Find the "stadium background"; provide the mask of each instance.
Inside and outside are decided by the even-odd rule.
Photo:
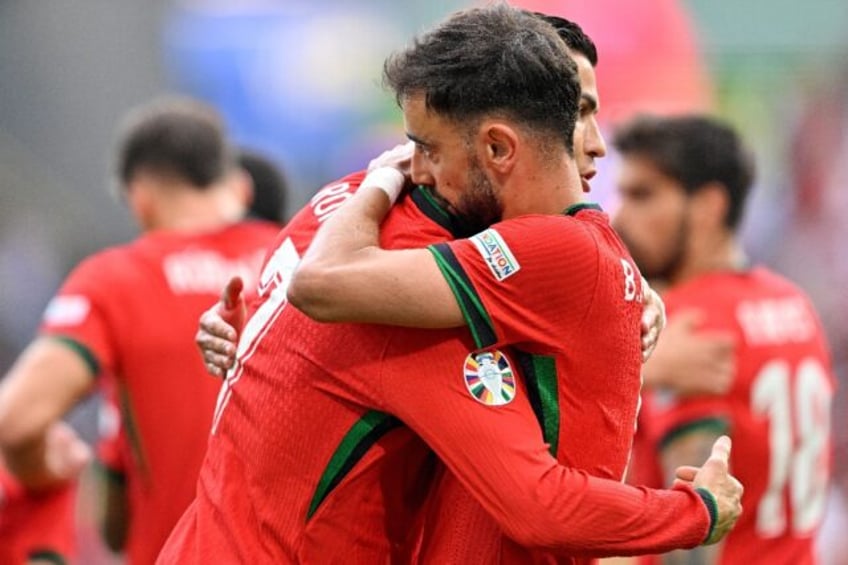
[[[362,165],[379,150],[401,139],[399,114],[391,97],[379,88],[382,58],[419,30],[469,1],[321,0],[150,0],[143,2],[0,2],[0,375],[35,331],[41,311],[69,269],[82,257],[106,245],[126,241],[137,232],[128,213],[114,193],[109,167],[116,122],[128,108],[164,92],[180,92],[206,99],[222,111],[235,141],[279,159],[291,181],[295,209],[321,184]],[[848,4],[843,0],[642,0],[524,0],[520,5],[566,16],[580,23],[599,45],[598,73],[605,130],[638,111],[712,110],[738,127],[757,152],[759,176],[745,221],[744,238],[753,260],[771,265],[804,287],[814,299],[827,327],[841,384],[834,409],[837,484],[848,493],[848,305],[848,251],[842,249],[848,229]],[[614,155],[604,161],[594,187],[597,199],[613,210]],[[93,432],[92,403],[76,412],[74,422],[90,436]],[[83,542],[92,562],[102,560],[91,530]],[[848,518],[832,504],[835,533],[848,527]],[[837,551],[829,540],[824,551]]]

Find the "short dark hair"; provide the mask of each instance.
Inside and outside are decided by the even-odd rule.
[[[117,152],[117,176],[125,187],[139,170],[180,179],[199,189],[206,188],[220,180],[229,172],[234,162],[232,153],[226,141],[224,126],[219,115],[213,108],[189,98],[169,97],[160,98],[131,110],[123,123]]]
[[[546,22],[554,28],[559,36],[571,51],[585,56],[592,66],[597,66],[598,60],[598,56],[596,47],[593,41],[583,30],[579,25],[571,21],[561,17],[538,12],[534,12],[533,15]]]
[[[247,214],[251,217],[265,220],[280,224],[284,223],[287,217],[288,182],[282,170],[270,159],[252,150],[243,149],[238,152],[237,160],[238,164],[251,178],[253,186],[253,199]]]
[[[729,208],[724,223],[733,230],[737,227],[741,219],[747,197],[754,178],[754,160],[752,154],[732,127],[712,117],[701,115],[688,115],[673,117],[640,116],[617,130],[613,140],[614,145],[621,154],[646,158],[666,175],[678,181],[689,194],[696,192],[708,183],[716,182],[723,186],[729,197]]]
[[[580,86],[575,64],[568,55],[564,43],[550,26],[530,13],[504,4],[459,11],[430,31],[416,38],[412,45],[390,56],[384,64],[384,84],[393,90],[399,103],[409,96],[423,94],[427,108],[459,123],[471,123],[485,116],[497,115],[514,121],[535,133],[545,134],[563,143],[569,152],[573,152],[573,134],[579,102]]]

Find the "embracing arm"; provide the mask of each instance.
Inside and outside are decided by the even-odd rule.
[[[539,425],[526,396],[518,388],[517,396],[507,405],[487,406],[472,398],[458,374],[455,378],[435,379],[409,395],[409,384],[391,369],[383,374],[384,394],[389,410],[403,421],[429,445],[469,492],[495,520],[505,533],[522,546],[548,548],[577,555],[604,556],[662,552],[677,548],[690,548],[705,542],[713,542],[725,535],[738,517],[741,486],[727,471],[730,442],[726,437],[719,442],[702,468],[667,491],[637,488],[612,480],[593,477],[580,470],[560,465],[551,455],[539,432]],[[442,371],[437,367],[439,374],[456,375],[456,370]],[[433,365],[449,361],[433,358]]]
[[[23,352],[0,385],[0,449],[10,471],[27,487],[36,489],[49,487],[75,477],[90,457],[88,447],[59,419],[92,388],[94,374],[82,356],[65,342],[49,337],[39,337]]]
[[[399,171],[392,169],[398,175],[394,177],[379,174],[390,169],[382,168],[370,173],[354,196],[322,225],[294,274],[288,289],[288,299],[299,310],[318,321],[350,321],[430,328],[460,327],[465,324],[462,313],[431,252],[426,249],[384,250],[379,247],[379,227],[393,203],[383,187],[390,185],[388,190],[399,192],[404,179]]]

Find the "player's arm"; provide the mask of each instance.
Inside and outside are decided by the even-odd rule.
[[[667,438],[662,447],[660,455],[663,470],[666,477],[666,484],[673,484],[676,476],[675,472],[679,467],[695,465],[709,455],[712,445],[722,432],[723,423],[715,420],[703,420],[690,423],[691,429],[680,429],[676,435]],[[669,553],[662,557],[663,565],[717,565],[722,543],[712,545],[699,547],[686,551],[680,550]]]
[[[69,409],[91,390],[94,380],[91,366],[69,342],[50,337],[39,337],[23,352],[0,384],[0,449],[10,471],[28,488],[36,489],[48,487],[75,477],[89,458],[89,449],[60,419]]]
[[[462,374],[456,374],[456,381],[428,382],[410,394],[410,383],[396,374],[383,374],[384,395],[390,410],[425,440],[447,466],[507,534],[523,546],[548,548],[577,555],[607,556],[669,551],[674,548],[690,548],[707,541],[713,542],[725,535],[738,516],[741,487],[728,473],[726,461],[729,451],[729,440],[720,442],[704,466],[692,480],[691,485],[707,491],[698,491],[682,483],[667,491],[632,487],[616,481],[597,478],[575,469],[559,465],[551,455],[539,432],[539,426],[528,400],[521,392],[508,405],[488,406],[472,398],[462,383]]]
[[[288,301],[313,319],[321,321],[353,321],[425,328],[446,328],[464,326],[463,314],[433,256],[427,249],[387,250],[379,248],[379,227],[394,201],[387,192],[397,197],[405,181],[401,172],[392,168],[380,168],[369,173],[356,193],[323,224],[294,274],[288,289]]]
[[[698,328],[703,318],[703,313],[697,310],[686,310],[678,313],[671,317],[650,359],[646,362],[644,372],[646,386],[671,389],[679,396],[685,396],[703,394],[724,394],[731,385],[735,369],[735,360],[734,356],[735,342],[733,335],[726,332],[706,331]]]

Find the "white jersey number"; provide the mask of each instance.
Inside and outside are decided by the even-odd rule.
[[[824,456],[828,444],[832,390],[824,368],[816,359],[807,358],[797,366],[794,382],[792,378],[792,366],[786,360],[773,360],[761,369],[752,386],[751,399],[753,413],[769,418],[769,444],[770,449],[769,482],[757,509],[756,526],[758,534],[764,537],[777,537],[787,530],[786,488],[791,509],[791,531],[796,535],[806,535],[819,524],[824,510],[828,473]]]
[[[258,286],[258,295],[265,299],[247,322],[241,334],[237,349],[235,365],[230,369],[219,393],[212,428],[212,435],[216,432],[221,416],[232,394],[232,389],[241,377],[244,364],[254,353],[258,344],[287,304],[287,290],[293,274],[301,258],[290,238],[286,238],[274,253],[261,273]]]

